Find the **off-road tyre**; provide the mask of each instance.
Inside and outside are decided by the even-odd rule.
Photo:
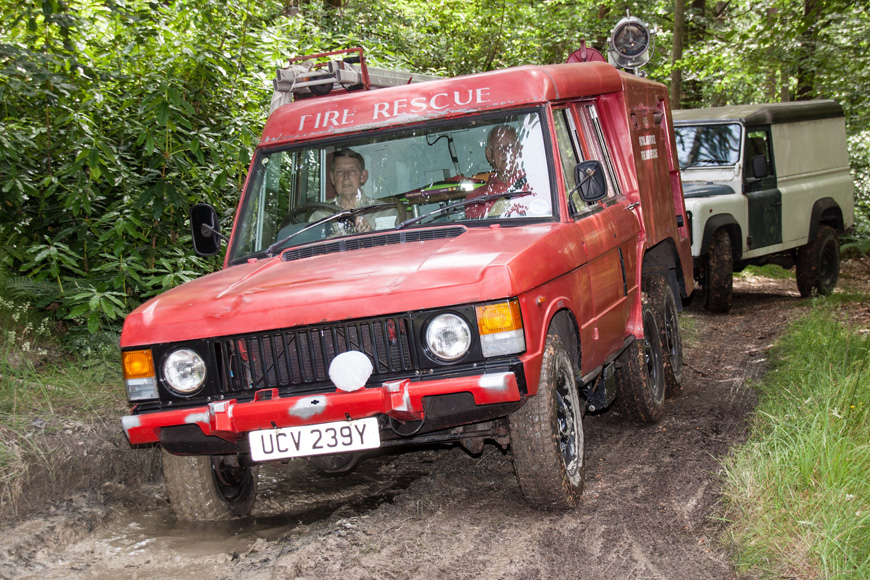
[[[197,521],[214,521],[249,515],[253,506],[257,489],[257,467],[249,465],[245,456],[227,455],[193,455],[189,456],[175,455],[163,450],[162,454],[164,478],[167,492],[172,508],[179,519]]]
[[[655,423],[662,417],[664,411],[665,385],[661,341],[655,314],[646,302],[643,306],[643,315],[644,338],[636,340],[624,350],[617,360],[616,371],[617,408],[632,420],[643,423]]]
[[[802,297],[808,297],[814,294],[826,296],[832,293],[838,281],[840,265],[839,243],[837,233],[831,226],[821,225],[818,229],[815,238],[806,245],[799,248],[796,263],[796,276],[798,289]]]
[[[525,405],[509,417],[512,457],[515,471],[522,493],[529,504],[539,509],[570,509],[578,504],[584,485],[585,451],[582,418],[583,410],[570,358],[558,336],[549,333],[546,341],[538,391]]]
[[[655,314],[656,322],[659,332],[661,349],[663,357],[663,365],[666,397],[673,397],[682,393],[682,377],[683,355],[678,312],[676,301],[672,288],[665,277],[660,275],[653,275],[646,279],[644,285],[645,297]]]
[[[708,311],[716,313],[725,313],[730,310],[732,301],[733,281],[733,257],[730,237],[726,230],[720,229],[714,233],[706,258],[704,289],[704,295],[705,299],[704,306]]]

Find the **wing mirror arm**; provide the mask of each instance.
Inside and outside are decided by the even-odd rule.
[[[201,235],[207,238],[212,236],[216,236],[220,240],[224,242],[228,242],[229,238],[221,233],[216,229],[207,224],[202,224],[201,229]]]

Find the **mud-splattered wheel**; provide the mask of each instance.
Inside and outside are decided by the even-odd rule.
[[[645,338],[636,340],[622,353],[617,361],[616,383],[618,408],[633,420],[645,423],[654,423],[663,416],[665,385],[661,341],[655,315],[647,300],[643,307],[643,325]]]
[[[204,521],[224,520],[250,514],[257,491],[257,467],[250,465],[246,457],[237,455],[193,456],[174,455],[164,450],[162,454],[165,485],[173,510],[180,519]]]
[[[723,229],[719,229],[714,233],[706,258],[705,278],[703,283],[705,300],[703,305],[709,312],[724,313],[729,311],[731,307],[733,286],[733,256],[730,237],[727,231]]]
[[[582,493],[584,478],[584,441],[581,403],[570,358],[559,338],[552,334],[547,337],[537,394],[509,418],[513,464],[522,492],[529,504],[540,509],[565,509],[576,506]]]
[[[650,277],[645,281],[644,288],[648,302],[652,308],[659,332],[662,353],[666,396],[672,397],[678,395],[682,392],[682,377],[683,355],[677,305],[673,290],[664,276],[656,275]]]
[[[799,249],[796,264],[796,273],[797,285],[801,296],[806,297],[816,294],[825,296],[832,293],[838,281],[840,265],[839,243],[836,231],[829,226],[821,225],[818,230],[815,239]]]

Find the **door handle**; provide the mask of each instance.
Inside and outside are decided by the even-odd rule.
[[[628,210],[632,210],[640,205],[640,202],[634,202],[632,203],[631,203],[624,209]]]

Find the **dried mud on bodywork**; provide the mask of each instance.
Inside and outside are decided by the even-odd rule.
[[[586,488],[578,508],[560,512],[540,512],[527,507],[514,475],[509,454],[490,444],[475,458],[457,447],[420,450],[369,460],[347,477],[321,477],[302,461],[268,467],[260,482],[266,487],[251,518],[206,527],[180,523],[170,514],[161,485],[138,487],[109,486],[55,506],[50,514],[6,526],[0,540],[0,578],[121,578],[164,577],[260,579],[286,577],[329,579],[438,577],[443,580],[471,578],[736,578],[725,548],[717,541],[718,460],[746,437],[746,418],[756,401],[751,385],[766,369],[767,350],[787,324],[806,307],[790,280],[736,277],[733,307],[728,316],[707,314],[697,302],[681,314],[684,331],[684,393],[668,401],[664,418],[657,425],[639,426],[613,411],[585,416]],[[292,471],[284,472],[270,478],[268,469]]]

